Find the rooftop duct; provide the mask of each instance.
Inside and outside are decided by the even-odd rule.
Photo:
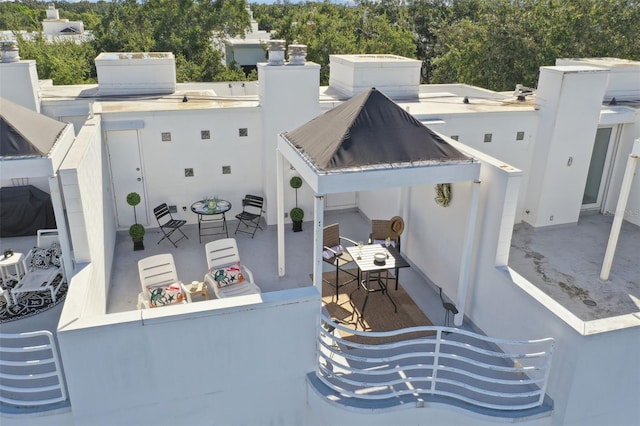
[[[284,65],[285,47],[286,40],[268,40],[268,64],[275,66]]]
[[[307,45],[301,44],[292,44],[288,46],[289,64],[292,65],[304,65],[306,61]]]
[[[3,42],[1,47],[2,57],[2,63],[12,63],[20,61],[19,50],[18,46],[16,41],[10,41],[6,42]]]

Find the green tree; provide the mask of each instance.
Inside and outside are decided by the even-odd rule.
[[[96,28],[94,32],[94,44],[96,52],[143,52],[152,51],[155,43],[153,36],[153,25],[140,4],[135,0],[118,0],[109,4],[102,16],[100,24]]]
[[[441,26],[434,31],[437,41],[434,48],[433,71],[433,83],[462,82],[496,90],[511,90],[519,83],[535,87],[540,66],[554,64],[556,58],[569,57],[617,57],[631,59],[640,59],[640,6],[636,0],[576,0],[572,1],[554,0],[492,0],[480,3],[477,11],[465,11],[460,20],[452,20],[445,26]]]
[[[37,31],[41,29],[41,20],[44,16],[43,9],[41,11],[19,3],[0,2],[0,30],[11,31]]]
[[[274,24],[277,26],[273,29],[272,38],[286,39],[287,44],[295,42],[307,45],[307,59],[321,65],[320,83],[324,85],[328,84],[329,74],[329,54],[394,54],[410,57],[415,55],[414,35],[406,28],[390,23],[385,14],[378,15],[363,7],[353,7],[325,2],[323,3],[307,3],[292,10],[291,14],[285,16]]]
[[[249,16],[246,10],[246,0],[148,0],[140,4],[134,0],[117,0],[112,3],[102,20],[102,24],[96,31],[96,50],[120,52],[127,51],[164,51],[173,52],[176,58],[176,74],[178,82],[189,81],[217,81],[217,75],[223,72],[227,75],[237,75],[231,70],[227,70],[222,61],[222,52],[213,48],[211,39],[214,35],[222,37],[231,36],[243,33],[249,26]]]
[[[38,76],[42,79],[52,79],[54,84],[61,85],[96,82],[94,60],[96,54],[90,43],[76,43],[72,41],[48,42],[40,33],[30,40],[25,40],[19,34],[17,38],[21,59],[32,59],[37,61]]]

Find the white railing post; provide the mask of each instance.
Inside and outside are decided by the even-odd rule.
[[[439,361],[439,357],[441,344],[442,334],[442,330],[438,329],[436,333],[436,339],[432,369],[432,377],[430,389],[430,394],[435,396],[436,390],[436,386],[438,371]]]

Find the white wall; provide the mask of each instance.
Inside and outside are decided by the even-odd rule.
[[[268,224],[275,224],[277,220],[276,191],[276,149],[278,136],[281,132],[293,130],[303,124],[319,115],[319,94],[318,89],[320,65],[310,62],[303,65],[291,65],[273,66],[266,63],[258,63],[259,89],[259,97],[261,106],[262,122],[262,138],[260,142],[263,147],[263,156],[260,160],[263,165],[262,174],[262,190],[265,196],[266,218]],[[298,195],[298,205],[306,212],[305,219],[312,220],[313,204],[313,198],[304,184]],[[288,184],[292,171],[285,173],[284,191],[286,212],[295,204],[295,193]]]
[[[264,49],[261,45],[254,45],[235,44],[225,46],[226,56],[226,63],[231,64],[234,60],[239,66],[255,65],[260,62],[266,62],[266,53]]]
[[[390,188],[368,191],[362,191],[358,192],[357,197],[358,208],[364,215],[370,219],[378,219],[385,220],[397,215],[402,215],[401,192],[401,188]]]
[[[500,161],[524,171],[520,184],[520,195],[516,212],[516,223],[520,223],[525,212],[525,196],[529,181],[533,151],[536,138],[538,119],[535,111],[524,111],[522,112],[488,113],[458,114],[443,115],[441,119],[446,122],[440,125],[430,126],[436,131],[447,136],[458,136],[458,141]],[[491,142],[484,142],[484,137],[487,133],[492,135]],[[524,132],[524,140],[516,139],[518,132]]]
[[[115,243],[115,223],[104,146],[101,142],[100,118],[94,116],[81,130],[58,172],[62,186],[62,194],[73,251],[74,261],[78,270],[91,262],[90,275],[86,290],[91,296],[82,301],[82,310],[90,315],[104,314],[106,310],[106,303]],[[62,315],[68,319],[76,314],[67,313],[67,303]]]
[[[628,407],[637,392],[637,373],[640,369],[640,360],[637,356],[640,345],[637,328],[629,328],[612,332],[583,336],[562,318],[514,283],[511,270],[497,265],[499,240],[508,206],[503,203],[511,189],[500,167],[482,167],[481,179],[480,213],[477,230],[480,244],[475,251],[477,256],[473,282],[468,297],[467,314],[482,331],[493,337],[511,339],[553,337],[556,341],[547,393],[554,400],[553,425],[600,425],[604,423],[620,425],[636,424],[639,411],[615,409],[624,406]]]
[[[154,309],[113,314],[91,319],[84,318],[60,328],[58,333],[73,410],[75,424],[106,425],[122,424],[151,425],[173,425],[178,418],[182,424],[266,424],[299,425],[306,421],[306,374],[315,369],[315,330],[321,297],[313,286],[299,289]],[[72,281],[71,292],[77,284]]]
[[[539,123],[529,178],[525,209],[530,212],[524,216],[524,220],[535,227],[576,223],[580,213],[585,184],[592,153],[600,112],[600,108],[607,82],[607,70],[593,67],[542,67],[535,104],[539,107]]]
[[[206,196],[218,196],[231,202],[233,207],[226,217],[231,218],[242,210],[241,200],[246,193],[262,194],[263,154],[259,109],[252,107],[241,108],[189,110],[185,111],[159,111],[133,114],[113,113],[103,113],[103,122],[112,123],[134,118],[144,122],[144,127],[139,130],[143,167],[143,177],[147,196],[145,200],[151,226],[158,226],[152,215],[153,208],[164,202],[178,207],[178,213],[174,216],[192,223],[197,223],[197,217],[190,209],[190,205]],[[162,132],[171,132],[171,142],[163,142],[161,136]],[[201,139],[201,130],[209,130],[211,139]],[[185,168],[193,168],[194,177],[185,177]],[[246,137],[239,136],[239,128],[246,128],[248,133]],[[222,166],[231,166],[231,174],[223,174]],[[127,194],[113,194],[123,200]]]
[[[0,63],[0,97],[7,99],[17,104],[40,113],[40,94],[38,88],[38,77],[35,60],[20,60],[22,61],[11,63]]]

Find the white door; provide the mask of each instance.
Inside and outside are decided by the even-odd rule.
[[[600,209],[604,198],[609,180],[610,169],[615,147],[616,133],[613,128],[609,127],[597,128],[593,150],[584,191],[582,209]]]
[[[107,131],[106,136],[111,178],[115,203],[118,228],[127,228],[136,222],[144,225],[148,225],[146,196],[137,130],[120,130],[116,131]],[[141,202],[135,208],[135,217],[133,207],[126,203],[126,196],[131,192],[137,192],[141,198]]]

